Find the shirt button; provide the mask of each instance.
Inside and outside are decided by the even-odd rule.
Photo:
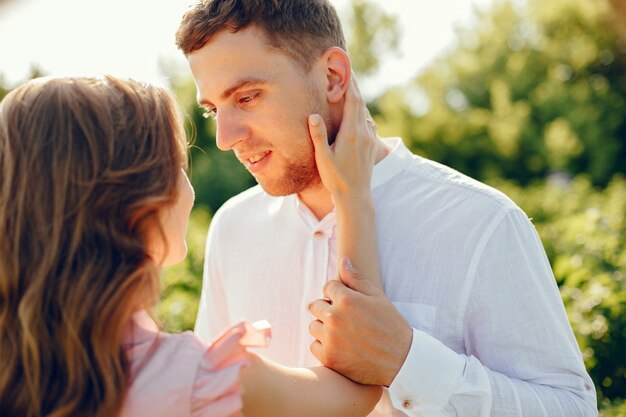
[[[320,238],[324,237],[324,233],[321,231],[318,230],[314,232],[314,237],[319,238]]]
[[[585,383],[585,386],[586,390],[589,390],[587,391],[591,390],[591,385],[589,383]]]
[[[413,402],[409,400],[404,400],[402,406],[403,404],[403,408],[407,409],[411,409],[413,406]]]

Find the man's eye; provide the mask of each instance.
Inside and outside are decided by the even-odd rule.
[[[241,97],[238,101],[240,104],[244,104],[249,103],[255,99],[257,96],[258,98],[259,93],[256,93]]]
[[[202,115],[205,119],[210,119],[208,118],[215,119],[217,114],[217,110],[215,109],[206,108],[202,108],[204,111]]]

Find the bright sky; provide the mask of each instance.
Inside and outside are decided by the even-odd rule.
[[[159,60],[173,63],[186,71],[185,60],[174,45],[174,34],[182,14],[191,0],[109,0],[105,2],[92,0],[14,0],[0,5],[0,72],[5,84],[13,84],[25,79],[32,65],[36,65],[49,75],[93,75],[107,73],[167,85],[167,80],[159,68]],[[385,11],[398,16],[402,35],[400,56],[390,58],[375,77],[361,88],[366,96],[371,96],[394,84],[401,84],[408,80],[453,42],[455,25],[466,25],[471,21],[473,7],[485,8],[494,0],[440,0],[432,2],[409,0],[375,0]],[[333,0],[345,25],[348,0]]]

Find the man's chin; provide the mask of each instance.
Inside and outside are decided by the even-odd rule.
[[[316,178],[312,178],[308,181],[294,182],[287,182],[279,184],[275,183],[269,183],[266,181],[259,181],[257,178],[257,182],[268,195],[276,197],[298,194],[305,191],[315,189],[323,186],[318,175]]]
[[[302,187],[298,188],[294,187],[282,187],[274,185],[268,185],[261,182],[257,182],[262,188],[265,192],[267,194],[271,196],[278,197],[290,195],[299,193],[307,187]]]

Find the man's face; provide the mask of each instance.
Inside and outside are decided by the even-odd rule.
[[[223,31],[215,35],[204,47],[189,54],[188,59],[198,90],[198,102],[214,114],[217,127],[216,134],[217,146],[222,150],[232,150],[267,193],[273,195],[287,195],[322,185],[315,163],[313,148],[308,132],[307,117],[312,112],[320,113],[327,120],[328,106],[323,98],[323,86],[316,85],[313,78],[314,69],[308,75],[287,55],[269,47],[262,30],[252,26],[234,33]]]

